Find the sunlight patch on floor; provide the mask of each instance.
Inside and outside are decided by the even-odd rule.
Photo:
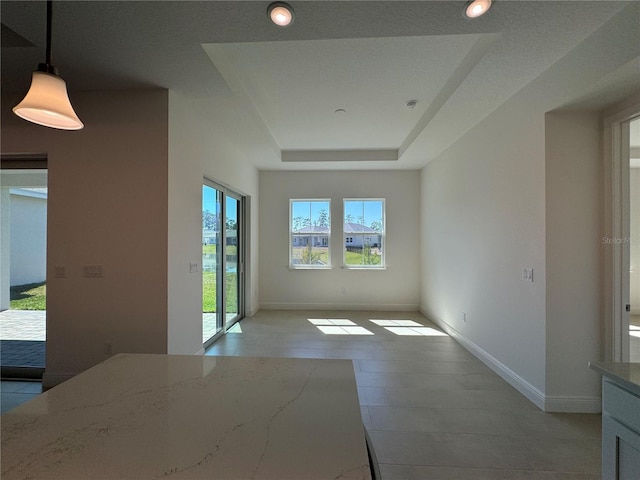
[[[374,333],[362,327],[347,319],[308,319],[308,321],[316,326],[319,330],[328,335],[374,335]]]
[[[231,327],[227,330],[227,333],[231,333],[238,334],[242,333],[242,330],[239,322],[237,322]]]
[[[370,319],[371,322],[379,326],[388,327],[423,327],[423,325],[414,321],[410,320],[384,320]]]
[[[411,320],[386,320],[370,319],[371,322],[379,326],[383,326],[387,330],[397,335],[406,336],[449,336],[445,333],[430,327],[426,327],[421,324]]]
[[[449,336],[445,333],[429,327],[385,327],[385,329],[397,335],[408,336]]]
[[[308,319],[311,323],[317,326],[320,325],[328,325],[345,326],[345,325],[349,326],[353,326],[357,325],[352,321],[347,319]]]

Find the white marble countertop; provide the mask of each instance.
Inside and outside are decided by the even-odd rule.
[[[121,479],[271,479],[275,480],[334,479],[371,479],[352,362],[344,360],[150,355],[119,354],[1,416],[1,478],[5,480],[20,479],[108,480]]]
[[[609,378],[637,395],[640,396],[640,363],[623,363],[601,362],[590,362],[590,367],[594,370]]]

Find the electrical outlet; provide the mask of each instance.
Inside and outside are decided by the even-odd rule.
[[[110,342],[105,342],[104,349],[104,353],[108,355],[111,355],[113,352],[112,343]]]
[[[533,268],[524,268],[522,271],[522,278],[523,280],[532,282],[534,281],[533,276]]]
[[[55,278],[66,278],[66,267],[64,266],[55,266]]]
[[[460,315],[460,320],[464,323],[468,322],[467,321],[467,317],[465,312],[461,312]]]
[[[189,269],[190,273],[197,273],[198,271],[198,263],[191,263],[190,261],[189,265]]]

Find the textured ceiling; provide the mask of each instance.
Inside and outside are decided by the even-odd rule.
[[[473,21],[462,17],[464,1],[291,1],[296,11],[296,23],[283,30],[271,25],[265,13],[269,2],[235,1],[54,2],[53,60],[72,91],[154,87],[167,88],[195,98],[225,98],[254,123],[258,123],[269,138],[276,155],[271,161],[255,164],[261,168],[314,168],[319,160],[336,168],[371,167],[372,159],[387,168],[418,168],[439,153],[631,3],[611,1],[499,1],[487,15]],[[25,92],[32,70],[44,58],[44,1],[2,1],[0,13],[3,26],[2,71],[2,93]],[[575,101],[594,106],[599,101],[613,101],[632,88],[638,77],[637,62],[602,77],[592,91],[576,92]],[[412,111],[403,104],[412,98],[419,102]],[[333,113],[342,107],[346,114]]]

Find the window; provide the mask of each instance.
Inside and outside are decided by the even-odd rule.
[[[290,268],[330,268],[330,199],[317,199],[313,200],[290,200],[289,246]]]
[[[349,268],[384,268],[385,264],[384,250],[385,216],[385,199],[344,199],[344,265]]]

